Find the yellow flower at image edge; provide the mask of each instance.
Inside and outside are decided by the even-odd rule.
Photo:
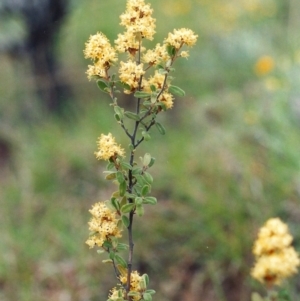
[[[144,290],[142,289],[140,285],[142,278],[137,271],[132,271],[131,274],[130,292],[133,292],[140,293],[133,296],[132,295],[132,300],[137,301],[141,300],[142,298],[142,294]],[[120,278],[119,276],[120,281],[123,285],[118,288],[114,287],[110,292],[108,301],[109,300],[115,301],[120,300],[120,296],[125,296],[125,291],[124,287],[126,286],[127,282],[127,271],[126,269],[126,273],[121,273]]]
[[[142,37],[147,39],[152,40],[155,33],[155,23],[156,19],[152,18],[153,9],[151,9],[150,4],[146,4],[143,0],[128,0],[127,5],[126,12],[120,15],[121,22],[120,25],[125,26],[128,32],[135,33],[133,34],[140,33]]]
[[[297,266],[299,266],[299,259],[297,254],[293,247],[289,247],[280,252],[266,255],[262,256],[258,258],[256,264],[251,273],[254,278],[265,284],[270,285],[280,285],[282,281],[286,278],[290,277],[292,275],[297,273]]]
[[[275,64],[273,58],[270,56],[262,56],[262,57],[258,59],[254,67],[254,69],[255,73],[259,76],[265,75],[271,72],[274,68]]]
[[[282,222],[279,218],[273,218],[268,220],[264,226],[260,230],[256,241],[253,248],[253,252],[256,257],[256,263],[251,272],[252,277],[265,284],[268,286],[279,285],[281,284],[282,280],[291,276],[297,272],[297,268],[300,264],[299,256],[291,245],[293,239],[289,232],[287,225]]]
[[[101,159],[108,161],[109,159],[113,157],[118,156],[124,157],[125,155],[125,151],[121,147],[121,146],[116,143],[114,138],[110,132],[108,135],[101,134],[101,135],[98,139],[97,143],[98,147],[98,151],[96,153],[95,151],[96,158],[100,160]]]
[[[93,205],[92,209],[88,211],[92,214],[92,217],[88,224],[89,224],[89,229],[92,234],[86,242],[87,246],[88,244],[90,248],[96,247],[94,246],[102,247],[103,243],[107,240],[112,236],[117,238],[121,237],[121,231],[118,225],[119,220],[117,217],[117,213],[112,211],[108,208],[104,202],[100,202]]]

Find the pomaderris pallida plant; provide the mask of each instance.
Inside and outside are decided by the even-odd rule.
[[[89,79],[95,79],[99,88],[110,96],[114,117],[129,140],[127,150],[118,144],[111,133],[101,135],[98,140],[98,149],[95,153],[97,159],[107,161],[106,179],[114,182],[117,189],[108,200],[95,203],[90,211],[92,217],[89,223],[90,236],[86,242],[90,248],[96,247],[99,253],[107,253],[108,257],[104,262],[108,262],[112,264],[117,280],[116,286],[110,290],[108,300],[120,301],[125,300],[141,300],[150,301],[155,291],[148,288],[149,278],[147,274],[140,275],[139,271],[133,270],[134,245],[133,234],[133,223],[136,216],[144,218],[146,205],[155,205],[157,200],[151,193],[153,178],[149,172],[149,168],[153,166],[155,160],[148,152],[141,156],[141,161],[135,159],[137,150],[141,143],[150,139],[150,130],[155,127],[160,134],[165,134],[165,129],[162,124],[157,121],[157,116],[172,108],[175,95],[183,97],[185,92],[180,88],[171,84],[173,79],[171,75],[174,70],[173,65],[177,59],[187,58],[189,54],[185,48],[192,46],[196,43],[197,37],[192,30],[184,28],[176,29],[165,38],[162,44],[158,44],[152,49],[146,49],[144,45],[145,40],[152,40],[155,33],[155,20],[152,16],[153,10],[144,0],[128,0],[125,12],[120,16],[121,24],[126,29],[123,33],[119,34],[113,46],[103,32],[91,35],[85,46],[84,53],[85,57],[92,60],[92,65],[88,66],[87,74]],[[134,111],[126,111],[118,100],[121,91],[126,94],[130,94],[135,107]],[[121,242],[122,233],[128,230],[128,243]],[[125,251],[129,253],[126,259],[121,256]],[[118,69],[117,74],[113,74],[112,69]]]

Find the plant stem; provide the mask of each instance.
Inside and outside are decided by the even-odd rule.
[[[133,223],[134,210],[132,210],[129,214],[129,224],[127,228],[128,232],[128,238],[129,248],[128,261],[127,265],[128,265],[127,277],[126,298],[127,300],[131,300],[133,298],[129,297],[128,299],[128,294],[130,290],[131,276],[132,271],[133,253],[134,246],[132,229]],[[124,127],[123,128],[128,136],[129,136],[131,140],[131,144],[132,144],[134,148],[131,152],[130,161],[130,165],[133,166],[134,160],[135,149],[138,144],[136,144],[136,138],[137,132],[140,122],[141,121],[137,121],[136,120],[132,136],[126,131]],[[134,184],[133,179],[132,170],[128,170],[128,177],[129,181],[128,190],[129,193],[132,193]],[[139,114],[140,110],[140,104],[141,100],[139,97],[137,100],[136,110],[136,114]],[[141,43],[139,43],[138,59],[137,64],[140,64],[141,56]],[[138,91],[139,89],[140,91],[142,82],[143,76],[140,76],[139,80],[139,84]],[[135,201],[131,198],[128,199],[129,203],[133,203]]]

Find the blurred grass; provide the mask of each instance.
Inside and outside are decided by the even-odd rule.
[[[175,83],[187,91],[186,99],[177,99],[174,109],[159,117],[168,130],[164,137],[152,130],[153,139],[143,145],[140,152],[149,151],[157,160],[152,170],[155,179],[153,191],[159,200],[159,205],[149,208],[143,221],[137,218],[135,223],[136,267],[149,274],[158,300],[199,300],[199,295],[206,300],[249,300],[250,291],[262,288],[248,277],[253,262],[251,248],[258,229],[269,217],[279,216],[288,223],[295,238],[295,247],[300,250],[299,169],[299,78],[300,70],[299,47],[294,38],[294,27],[290,25],[288,10],[280,1],[252,1],[252,8],[247,1],[166,1],[152,1],[157,19],[157,43],[174,27],[189,27],[199,34],[199,42],[190,52],[190,58],[178,63]],[[117,0],[107,1],[76,2],[60,37],[59,57],[64,67],[64,73],[72,85],[76,96],[72,110],[63,118],[48,116],[37,108],[26,62],[22,63],[23,69],[15,62],[1,59],[0,86],[0,139],[5,148],[0,164],[0,224],[1,228],[0,259],[0,299],[4,301],[95,300],[105,299],[109,290],[115,283],[111,269],[101,263],[101,258],[83,244],[88,234],[87,223],[89,216],[88,210],[94,202],[108,198],[114,187],[104,181],[102,173],[105,166],[94,158],[95,142],[100,133],[112,132],[124,146],[128,143],[112,117],[108,99],[99,92],[94,83],[88,83],[84,73],[88,62],[83,59],[82,49],[89,35],[99,31],[105,32],[112,40],[120,30],[118,16],[125,8]],[[262,77],[254,73],[254,66],[258,58],[267,54],[274,59],[275,69]],[[299,275],[289,283],[293,299],[297,301]],[[35,116],[34,121],[28,121],[21,112],[24,108]]]

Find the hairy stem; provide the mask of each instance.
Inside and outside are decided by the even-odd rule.
[[[133,239],[133,235],[132,231],[133,223],[134,210],[133,210],[129,213],[129,217],[128,236],[129,247],[128,262],[127,280],[126,295],[126,299],[131,301],[131,297],[128,298],[128,294],[130,290],[131,276],[132,271],[133,253],[134,244]],[[137,132],[140,122],[141,121],[136,121],[132,135],[125,131],[128,136],[129,136],[131,140],[131,144],[132,144],[134,148],[136,147],[136,138]],[[132,193],[135,183],[133,180],[132,170],[129,170],[128,173],[129,184],[128,191],[130,193]],[[140,106],[141,98],[137,99],[136,110],[136,114],[139,114],[140,110]],[[133,166],[134,160],[135,148],[134,150],[131,151],[130,161],[130,165]],[[139,43],[139,47],[137,64],[140,64],[141,56],[141,43]],[[140,75],[139,81],[139,85],[138,90],[142,89],[141,88],[142,81],[143,77],[141,76]],[[129,202],[132,203],[135,201],[131,198],[129,198]]]

